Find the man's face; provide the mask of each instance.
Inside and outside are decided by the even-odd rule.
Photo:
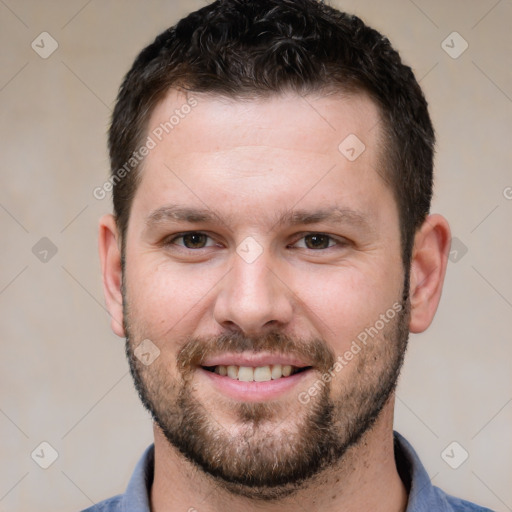
[[[405,348],[408,331],[408,304],[402,304],[404,273],[401,258],[398,212],[392,192],[379,175],[383,173],[378,145],[378,110],[365,96],[302,97],[290,94],[265,100],[237,101],[195,95],[198,105],[158,142],[144,161],[141,181],[134,198],[126,239],[124,276],[124,320],[131,367],[141,396],[168,440],[187,457],[221,480],[239,485],[239,492],[297,484],[335,461],[372,425],[393,390]],[[153,112],[147,134],[151,134],[186,102],[185,97],[173,91]],[[142,340],[150,340],[161,352],[151,364],[145,365],[134,355]]]

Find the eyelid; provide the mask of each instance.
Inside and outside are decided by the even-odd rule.
[[[330,241],[336,242],[332,245],[329,245],[326,249],[310,249],[306,247],[298,247],[300,248],[318,252],[327,250],[337,246],[348,246],[350,243],[350,241],[344,237],[340,236],[331,235],[331,234],[319,231],[308,231],[310,232],[305,232],[294,235],[294,240],[296,240],[287,246],[295,246],[298,242],[302,240],[307,236],[312,235],[317,235],[329,237]]]
[[[334,247],[339,246],[343,247],[349,245],[350,241],[344,237],[331,234],[319,231],[308,231],[295,234],[291,243],[287,244],[287,247],[305,249],[316,252],[325,251]],[[172,245],[181,249],[189,251],[197,251],[220,245],[220,243],[210,234],[208,232],[196,230],[190,230],[172,234],[163,239],[162,244],[164,246],[168,246]],[[306,247],[292,247],[309,235],[327,236],[334,244],[330,245],[324,249],[310,249]],[[181,239],[185,236],[192,234],[198,234],[206,236],[210,242],[209,244],[203,247],[195,249],[189,248],[181,244],[176,243],[176,240]]]
[[[173,245],[178,247],[184,250],[192,251],[196,251],[212,247],[219,244],[212,236],[206,232],[200,231],[192,230],[173,234],[165,238],[162,243],[163,246],[168,246]],[[213,243],[209,244],[207,240],[207,245],[203,247],[195,249],[189,248],[181,244],[176,243],[176,240],[181,239],[185,236],[192,234],[197,234],[206,236]]]

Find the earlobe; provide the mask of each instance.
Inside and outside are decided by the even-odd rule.
[[[414,333],[423,332],[431,324],[440,300],[448,259],[451,237],[448,222],[441,215],[436,214],[428,216],[416,234],[411,261],[410,286],[411,314],[409,329]]]
[[[125,337],[123,322],[122,272],[121,260],[120,239],[114,215],[109,214],[104,216],[100,219],[99,226],[99,235],[98,239],[100,260],[102,271],[103,288],[107,307],[111,317],[111,327],[115,334],[121,337]]]

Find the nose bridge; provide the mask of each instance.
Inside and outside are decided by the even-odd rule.
[[[244,258],[243,253],[234,255],[232,271],[228,275],[217,298],[214,315],[218,323],[231,328],[235,327],[246,333],[257,333],[269,327],[286,324],[291,319],[292,307],[288,291],[272,269],[272,263],[270,253],[266,249],[254,260]]]
[[[255,262],[248,262],[239,257],[234,264],[234,269],[231,286],[234,287],[232,291],[237,297],[239,301],[251,301],[255,304],[264,299],[267,303],[271,302],[272,292],[274,285],[268,259],[264,256],[260,256]]]

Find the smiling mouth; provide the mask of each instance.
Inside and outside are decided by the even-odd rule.
[[[204,370],[235,380],[246,382],[263,382],[285,378],[289,377],[295,374],[303,372],[312,368],[311,366],[299,367],[288,365],[275,364],[255,367],[247,366],[224,365],[208,366],[202,366]]]

